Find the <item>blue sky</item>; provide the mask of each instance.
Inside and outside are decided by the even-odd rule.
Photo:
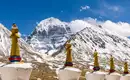
[[[130,23],[130,16],[129,18],[130,12],[130,1],[128,0],[1,0],[0,3],[0,23],[4,24],[8,29],[10,29],[13,22],[15,22],[18,26],[22,34],[30,34],[33,29],[35,28],[36,24],[36,22],[38,22],[46,18],[51,17],[55,17],[60,19],[61,20],[66,21],[70,21],[76,19],[81,19],[89,17],[96,18],[100,20],[110,20],[116,22],[121,21]]]

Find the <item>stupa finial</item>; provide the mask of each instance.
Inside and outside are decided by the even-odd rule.
[[[11,61],[9,62],[20,62],[21,60],[19,46],[18,42],[18,38],[20,38],[20,36],[18,34],[18,28],[16,24],[14,23],[13,23],[11,31],[11,36],[10,37],[12,40],[11,51],[9,60]]]
[[[124,74],[128,74],[129,73],[128,68],[128,63],[125,58],[124,67]]]
[[[111,73],[115,72],[115,67],[114,60],[112,55],[109,56],[111,56],[110,61],[110,68],[109,73]]]
[[[65,45],[67,55],[66,53],[66,59],[65,66],[73,66],[72,59],[71,50],[72,52],[70,41],[69,39]]]
[[[94,55],[94,66],[93,70],[95,71],[99,71],[100,69],[100,68],[98,60],[98,53],[96,49],[95,48]]]

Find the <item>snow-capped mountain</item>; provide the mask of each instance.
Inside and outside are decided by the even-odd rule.
[[[7,58],[9,55],[10,54],[11,42],[10,36],[11,32],[5,27],[1,24],[0,25],[0,55],[1,59],[3,59],[7,60],[9,58]],[[19,39],[20,51],[22,58],[26,61],[43,61],[44,57],[39,53],[37,52],[28,44],[21,38]]]
[[[108,61],[107,61],[110,55],[111,54],[112,54],[116,61],[122,61],[125,59],[126,59],[130,60],[130,41],[129,39],[119,35],[116,33],[109,30],[105,28],[103,24],[94,24],[88,21],[78,20],[73,21],[69,23],[65,22],[61,22],[61,21],[55,18],[49,18],[40,22],[36,28],[30,36],[28,40],[28,41],[32,47],[36,48],[36,49],[41,51],[42,50],[49,50],[47,51],[56,50],[50,55],[54,58],[52,61],[63,65],[63,59],[65,59],[64,43],[68,40],[66,39],[71,39],[71,42],[73,46],[72,49],[73,49],[72,51],[74,62],[82,62],[86,63],[86,61],[91,63],[92,61],[93,56],[93,52],[96,48],[99,53],[101,63],[102,62],[108,63]],[[76,27],[83,27],[84,29],[78,31],[78,28]],[[74,33],[72,32],[74,32],[76,28],[78,32]],[[69,34],[74,34],[72,35]]]
[[[52,17],[47,19],[46,19],[40,22],[38,25],[28,38],[27,42],[34,48],[38,51],[41,51],[39,52],[50,54],[57,51],[61,46],[65,43],[69,36],[69,34],[71,34],[70,28],[68,24],[69,23],[62,22],[58,19]]]

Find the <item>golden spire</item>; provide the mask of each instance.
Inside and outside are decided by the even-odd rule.
[[[110,63],[110,68],[109,73],[115,72],[115,68],[113,56],[111,54]]]
[[[11,32],[12,32],[10,37],[12,40],[11,50],[10,59],[9,57],[10,62],[20,62],[21,58],[20,56],[20,52],[18,42],[18,38],[20,38],[20,36],[18,34],[18,28],[16,24],[14,23],[12,26]]]
[[[66,50],[67,54],[66,55],[66,59],[65,66],[73,66],[72,60],[71,49],[72,51],[70,41],[69,39],[65,45]]]
[[[100,70],[98,59],[98,53],[96,49],[94,52],[94,66],[93,70],[96,71]]]
[[[128,70],[128,62],[126,60],[124,63],[124,74],[128,74],[129,73]]]

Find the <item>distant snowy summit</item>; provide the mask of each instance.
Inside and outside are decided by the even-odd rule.
[[[67,40],[69,37],[69,35],[71,32],[70,28],[68,23],[64,22],[62,22],[58,19],[52,17],[47,19],[46,19],[42,21],[38,24],[34,30],[28,38],[27,42],[33,47],[37,50],[43,53],[51,54],[52,53],[57,51],[58,48],[59,50],[62,45],[63,47],[63,45]]]

